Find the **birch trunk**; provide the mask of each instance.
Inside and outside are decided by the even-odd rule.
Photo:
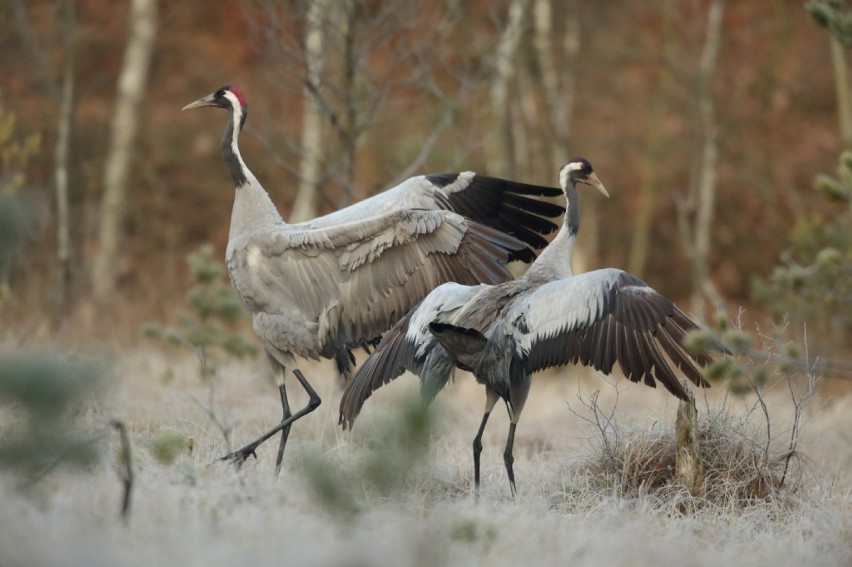
[[[554,173],[572,157],[568,142],[573,124],[573,112],[576,93],[575,62],[580,46],[580,22],[578,18],[568,18],[559,60],[565,62],[562,68],[557,67],[554,47],[552,23],[553,19],[552,0],[536,0],[533,10],[534,45],[542,77],[542,85],[545,91],[550,121],[549,128],[551,139],[551,163]],[[576,7],[576,2],[570,2],[567,12],[573,12]]]
[[[341,10],[342,44],[343,54],[342,85],[344,96],[345,127],[339,130],[342,148],[340,167],[340,193],[339,204],[341,208],[349,205],[357,199],[355,192],[355,163],[357,146],[365,125],[366,115],[364,101],[358,93],[357,75],[358,71],[358,60],[361,56],[356,40],[356,35],[359,31],[358,22],[360,13],[364,7],[360,0],[349,4]]]
[[[833,69],[834,71],[840,128],[843,144],[846,149],[852,147],[852,98],[850,95],[850,88],[848,66],[845,50],[841,43],[833,36],[830,36]]]
[[[554,20],[552,0],[536,0],[533,9],[533,41],[542,77],[542,86],[545,92],[549,119],[545,129],[550,135],[550,168],[554,175],[562,165],[575,155],[569,143],[572,132],[574,103],[576,98],[576,63],[581,44],[581,23],[578,17],[566,18],[561,45],[556,42],[552,24]],[[588,271],[593,259],[598,257],[599,239],[598,231],[599,219],[596,199],[584,199],[583,212],[583,237],[579,241],[572,257],[573,270],[578,273]],[[577,8],[577,1],[559,2],[559,10],[572,14]]]
[[[57,257],[60,275],[60,308],[63,312],[70,304],[71,272],[71,251],[69,221],[68,172],[68,162],[70,133],[73,114],[74,94],[73,63],[67,51],[64,65],[60,112],[55,153],[55,173],[57,216],[56,220],[57,236]]]
[[[68,214],[68,170],[70,138],[74,106],[74,1],[67,0],[63,3],[64,13],[63,28],[64,50],[64,61],[60,99],[60,107],[55,154],[55,175],[57,210],[57,257],[60,275],[60,310],[65,311],[69,307],[71,299],[71,250]]]
[[[303,92],[304,103],[301,142],[302,151],[299,178],[299,189],[290,217],[294,223],[306,221],[316,217],[318,212],[318,188],[321,176],[320,170],[323,156],[322,144],[323,140],[322,129],[323,118],[318,98],[324,60],[323,20],[328,7],[328,0],[313,0],[308,6],[307,25],[305,44],[306,82]]]
[[[724,0],[714,0],[708,11],[707,33],[699,66],[698,99],[699,118],[703,136],[703,143],[700,151],[692,261],[693,271],[693,287],[692,308],[695,313],[703,313],[702,299],[718,305],[723,301],[710,277],[709,258],[711,250],[716,192],[716,173],[718,158],[718,128],[713,91],[713,80],[721,38],[721,27],[724,8]]]
[[[639,200],[633,232],[628,268],[631,273],[642,276],[646,266],[650,248],[653,213],[655,209],[658,185],[660,180],[656,172],[663,169],[661,165],[664,145],[668,143],[664,138],[662,124],[665,113],[669,106],[672,93],[673,81],[670,73],[663,69],[660,73],[659,83],[652,99],[642,165],[639,192]],[[661,17],[663,24],[663,42],[664,62],[673,63],[679,51],[675,35],[675,8],[673,0],[666,0],[661,7]]]
[[[517,51],[521,41],[525,16],[530,4],[530,0],[513,0],[509,10],[509,20],[498,42],[496,55],[495,74],[491,89],[490,96],[495,135],[489,146],[489,174],[504,177],[514,177],[516,173],[516,165],[513,153],[512,124],[508,94],[510,82],[516,72]]]
[[[147,80],[155,38],[157,7],[156,0],[132,0],[129,22],[130,31],[119,81],[116,106],[112,127],[112,139],[106,162],[103,194],[100,207],[99,226],[96,255],[93,262],[92,283],[95,296],[99,299],[106,299],[114,293],[116,283],[115,272],[122,226],[126,205],[128,171],[139,121],[139,113]]]

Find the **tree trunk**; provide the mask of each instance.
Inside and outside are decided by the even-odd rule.
[[[688,399],[679,401],[676,422],[676,453],[675,476],[676,481],[687,489],[692,496],[699,497],[703,496],[704,478],[704,467],[701,458],[697,438],[697,410],[693,390],[687,381],[683,379],[682,384],[688,395]]]
[[[342,23],[343,23],[343,58],[344,62],[342,84],[345,95],[345,127],[340,130],[342,146],[339,207],[346,207],[358,198],[355,194],[355,163],[357,146],[365,125],[361,123],[365,117],[364,106],[362,98],[358,93],[357,79],[359,50],[356,40],[356,33],[360,30],[357,23],[362,9],[362,1],[356,1],[349,4],[344,4]]]
[[[833,69],[834,69],[839,120],[842,139],[844,147],[848,148],[852,147],[852,96],[850,96],[850,88],[848,67],[845,50],[841,43],[832,35],[830,37]]]
[[[695,194],[695,214],[692,243],[688,248],[691,252],[693,291],[691,304],[693,313],[703,313],[703,299],[720,306],[722,299],[710,277],[709,262],[712,240],[716,190],[716,171],[718,159],[718,126],[716,118],[713,91],[713,80],[721,38],[721,27],[724,8],[724,0],[713,0],[708,12],[707,34],[703,48],[699,67],[698,88],[698,113],[702,136],[702,143],[697,156],[698,170]]]
[[[648,120],[647,133],[640,172],[639,200],[631,242],[628,270],[632,273],[642,277],[649,256],[653,215],[656,203],[657,187],[660,182],[657,171],[663,170],[663,154],[669,142],[665,139],[662,124],[665,113],[669,106],[672,92],[673,83],[671,74],[663,66],[652,101]],[[662,21],[664,62],[672,64],[679,53],[675,32],[675,8],[673,0],[667,0],[662,4],[660,17]]]
[[[489,145],[489,174],[504,177],[514,177],[516,173],[516,165],[513,154],[513,144],[510,106],[508,102],[509,83],[516,73],[516,55],[521,41],[525,16],[531,0],[514,0],[509,9],[509,19],[498,42],[496,52],[495,73],[490,94],[495,135]]]
[[[65,312],[70,307],[71,297],[71,250],[68,214],[68,170],[70,139],[74,108],[74,51],[75,47],[74,30],[74,2],[69,0],[62,3],[64,12],[62,30],[64,46],[64,61],[60,99],[60,106],[55,153],[55,173],[57,212],[57,258],[59,266],[60,290],[59,296],[60,312]]]
[[[100,208],[97,250],[93,263],[92,280],[94,295],[99,299],[107,299],[113,294],[116,282],[115,274],[120,238],[126,203],[127,181],[129,166],[139,122],[139,114],[146,84],[155,39],[157,7],[156,0],[132,0],[129,21],[130,31],[119,81],[116,106],[112,127],[112,139],[106,161],[104,187]]]
[[[576,95],[575,62],[580,46],[580,36],[581,30],[579,18],[566,18],[566,28],[563,40],[563,50],[558,58],[563,67],[558,67],[554,56],[552,0],[536,0],[533,11],[534,44],[542,78],[542,85],[546,95],[549,117],[548,129],[552,138],[551,145],[551,163],[554,173],[572,157],[568,143],[572,128],[574,103]],[[576,2],[572,1],[566,8],[569,13],[576,9]]]
[[[549,133],[551,152],[550,167],[554,175],[574,155],[569,143],[572,132],[574,103],[576,98],[576,63],[581,44],[581,21],[578,17],[567,18],[559,51],[554,47],[553,14],[552,0],[536,0],[533,9],[533,42],[542,78],[542,83],[548,110],[548,123],[543,130]],[[587,271],[598,251],[598,219],[596,199],[585,199],[583,209],[583,238],[579,240],[572,259],[572,265],[575,272]],[[560,9],[573,14],[577,8],[577,1],[560,3]]]
[[[299,181],[299,190],[290,216],[293,222],[302,222],[316,217],[318,213],[318,188],[321,176],[320,170],[323,156],[322,116],[319,98],[319,90],[324,64],[323,20],[328,7],[328,0],[312,0],[308,7],[306,36],[305,41],[305,61],[307,74],[305,78],[303,116],[301,139],[301,157]]]

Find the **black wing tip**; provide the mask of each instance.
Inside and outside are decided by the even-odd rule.
[[[427,178],[434,186],[444,188],[456,182],[456,186],[451,189],[445,189],[447,205],[452,210],[481,224],[489,226],[516,237],[536,249],[544,247],[548,241],[542,237],[559,229],[559,224],[546,219],[558,217],[564,213],[564,207],[553,203],[534,198],[534,196],[553,196],[561,194],[561,189],[528,184],[475,174],[461,182],[457,173],[430,174]]]
[[[527,247],[525,247],[520,249],[511,251],[508,257],[509,262],[519,261],[523,263],[530,264],[535,261],[537,257],[534,251]]]
[[[492,187],[502,193],[506,192],[518,195],[528,195],[546,197],[559,197],[565,195],[561,187],[545,186],[527,183],[480,174],[474,172],[466,186],[475,185]],[[455,182],[461,174],[457,172],[444,172],[425,175],[426,180],[437,187],[442,188]]]
[[[562,189],[560,188],[540,186],[541,193],[538,193],[542,196],[551,197],[558,197],[564,194]]]
[[[677,398],[682,401],[689,401],[690,397],[684,388],[679,381],[675,381],[676,387],[665,382],[663,383],[667,390],[673,395]]]
[[[354,423],[354,419],[350,420],[350,419],[343,416],[345,415],[341,412],[338,420],[338,424],[344,431],[351,430],[352,424]]]
[[[426,175],[426,180],[437,187],[442,188],[446,186],[451,184],[457,180],[460,174],[458,173],[438,173],[436,174],[432,174]]]
[[[563,189],[557,187],[536,185],[512,180],[484,175],[476,174],[475,178],[483,183],[499,187],[501,191],[504,191],[520,195],[531,195],[549,197],[556,197],[564,195]]]
[[[340,401],[338,425],[344,430],[351,429],[365,402],[373,394],[372,381],[372,373],[379,357],[375,354],[379,351],[374,351],[352,377],[348,380]]]
[[[340,400],[338,424],[345,430],[352,429],[354,422],[361,412],[365,403],[372,395],[374,391],[402,375],[407,370],[413,369],[406,360],[414,355],[414,344],[405,341],[406,331],[416,308],[411,308],[380,340],[377,336],[372,341],[375,347],[373,352],[356,371],[353,377],[347,383]]]
[[[367,398],[372,394],[371,389],[365,392],[361,391],[357,395],[353,392],[352,387],[353,381],[350,381],[341,399],[339,410],[339,414],[338,425],[344,430],[351,430],[355,420],[359,414],[360,410]]]
[[[429,329],[432,334],[442,334],[450,332],[460,334],[471,337],[484,339],[484,335],[475,329],[455,325],[448,323],[433,321],[428,324]]]
[[[541,217],[554,218],[563,215],[565,211],[565,206],[549,201],[508,192],[502,194],[500,203],[502,208],[511,210],[518,209]]]

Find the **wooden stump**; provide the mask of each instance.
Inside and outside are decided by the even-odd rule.
[[[692,496],[699,497],[703,495],[704,479],[704,468],[700,457],[697,436],[697,412],[694,395],[692,389],[684,379],[683,386],[688,395],[688,400],[680,401],[678,408],[676,422],[676,461],[675,480],[686,488]]]

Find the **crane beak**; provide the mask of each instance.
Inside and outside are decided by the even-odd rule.
[[[220,105],[215,101],[214,94],[212,94],[202,98],[183,107],[182,111],[195,108],[215,106],[216,108]]]
[[[596,189],[604,195],[604,196],[609,197],[609,195],[605,187],[593,171],[584,179],[580,180],[580,182],[584,183]]]

